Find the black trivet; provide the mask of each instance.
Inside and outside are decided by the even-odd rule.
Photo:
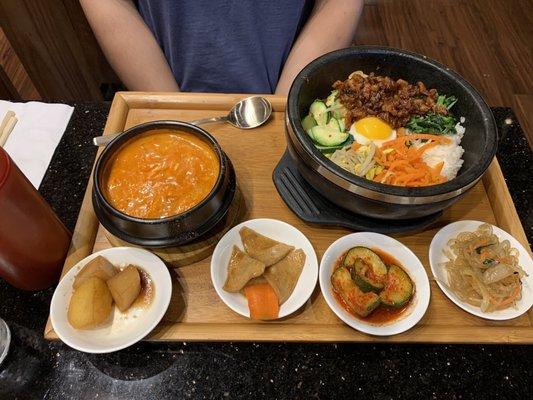
[[[273,171],[273,181],[281,197],[290,209],[301,219],[308,223],[329,226],[337,226],[360,231],[368,231],[391,234],[423,230],[437,221],[441,217],[442,211],[422,218],[403,220],[383,220],[367,217],[350,212],[339,207],[326,199],[311,187],[298,172],[297,168],[293,163],[287,150]]]

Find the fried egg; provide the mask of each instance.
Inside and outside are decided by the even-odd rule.
[[[370,116],[371,117],[365,117],[353,123],[350,129],[350,132],[353,136],[356,142],[362,145],[367,145],[372,141],[377,147],[381,147],[383,143],[391,140],[396,139],[396,130],[395,130],[385,122],[379,118]]]

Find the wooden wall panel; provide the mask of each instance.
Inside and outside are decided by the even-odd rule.
[[[0,66],[0,100],[12,100],[17,101],[22,100],[17,90],[11,81],[9,77],[2,66]],[[0,118],[4,118],[1,115]]]
[[[533,95],[533,0],[366,0],[361,20],[356,33],[354,44],[383,45],[405,49],[424,54],[445,64],[457,71],[477,88],[491,106],[501,106],[514,107],[516,95]],[[527,125],[524,116],[533,114],[532,108],[519,115],[522,125]],[[527,137],[533,144],[533,131],[526,130]],[[523,102],[523,107],[531,107],[531,103]]]
[[[44,100],[98,100],[102,98],[99,87],[102,82],[117,81],[97,45],[77,0],[0,0],[0,17],[3,29],[9,41],[25,67],[31,79]]]
[[[478,88],[492,106],[512,106],[515,94],[533,94],[533,69],[531,65],[533,58],[533,1],[528,0],[373,0],[366,1],[361,21],[356,32],[355,44],[383,45],[402,48],[424,54],[452,67]]]
[[[75,28],[74,31],[82,48],[88,69],[98,83],[119,83],[119,80],[105,58],[96,39],[79,3],[79,0],[61,0],[66,8],[71,25]]]
[[[13,94],[9,95],[4,90],[0,96],[1,99],[24,100],[40,100],[41,98],[26,71],[6,37],[2,29],[0,27],[0,67],[2,71],[2,77],[4,88],[10,88],[10,90]]]

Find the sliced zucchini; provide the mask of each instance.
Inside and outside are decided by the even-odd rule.
[[[326,126],[330,126],[333,127],[338,128],[339,131],[343,132],[345,131],[345,127],[344,118],[340,118],[331,117],[330,120]]]
[[[365,318],[369,314],[380,305],[380,297],[376,294],[372,292],[364,293],[354,282],[349,271],[346,267],[340,267],[331,275],[331,282],[334,289],[342,298],[351,311]]]
[[[382,291],[385,285],[383,283],[375,281],[369,278],[364,275],[368,269],[368,265],[365,264],[359,259],[355,261],[354,267],[351,270],[352,278],[358,287],[364,292],[374,292],[379,294],[380,291]]]
[[[385,264],[377,254],[366,247],[358,246],[349,250],[343,261],[343,265],[352,270],[352,277],[361,290],[365,292],[370,292],[370,291],[378,293],[384,288],[387,278],[387,268]]]
[[[387,281],[384,289],[380,294],[381,302],[386,306],[398,308],[404,306],[411,298],[413,294],[413,282],[405,271],[400,267],[396,265],[391,265],[389,268]]]
[[[332,106],[335,102],[336,98],[338,94],[338,90],[333,90],[329,96],[327,98],[325,104],[328,107]]]
[[[325,126],[329,121],[330,114],[327,110],[327,108],[323,101],[319,100],[315,100],[310,107],[309,112],[313,117],[317,123],[317,124],[321,126]]]
[[[302,120],[302,126],[306,132],[310,130],[313,127],[317,125],[316,121],[313,116],[309,114]]]
[[[332,113],[333,117],[337,118],[338,119],[342,119],[346,116],[347,112],[347,111],[344,107],[342,108],[333,110]]]
[[[338,121],[340,129],[342,132],[346,131],[345,122],[344,118],[334,118]]]
[[[314,127],[310,129],[307,132],[309,136],[310,136],[313,141],[316,147],[317,146],[318,146],[315,138],[313,132],[313,128],[316,128]]]
[[[352,135],[349,135],[346,141],[336,146],[324,146],[316,144],[315,145],[319,151],[320,151],[324,154],[327,154],[335,152],[337,150],[347,146],[353,143],[354,139]]]
[[[338,146],[344,142],[348,139],[349,133],[343,132],[336,128],[329,126],[321,126],[319,125],[311,128],[311,134],[315,141],[319,144],[326,147]]]
[[[330,119],[326,126],[329,127],[330,127],[342,132],[341,128],[340,130],[340,125],[338,120],[335,118],[330,118]]]
[[[347,110],[341,103],[339,99],[338,99],[334,102],[333,106],[334,108],[332,114],[333,112],[333,117],[337,118],[338,119],[342,119],[346,116],[347,112]]]

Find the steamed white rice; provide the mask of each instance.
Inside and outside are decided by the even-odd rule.
[[[466,129],[461,125],[466,120],[462,117],[455,127],[457,133],[452,135],[444,135],[453,142],[449,144],[438,145],[429,149],[424,152],[423,157],[424,162],[431,167],[433,167],[444,160],[444,164],[441,173],[444,176],[449,180],[455,178],[463,163],[462,157],[464,150],[460,145]],[[419,147],[423,145],[423,143],[419,143],[415,145]]]

